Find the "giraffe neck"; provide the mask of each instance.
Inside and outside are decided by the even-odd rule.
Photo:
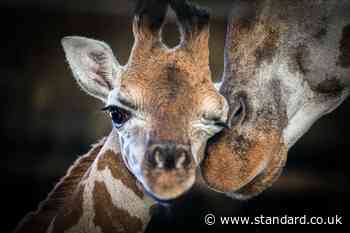
[[[124,165],[120,153],[116,135],[112,132],[87,173],[80,183],[70,203],[67,203],[54,220],[51,225],[49,231],[54,232],[70,232],[74,233],[81,232],[97,232],[143,232],[150,219],[150,203],[142,191],[137,185],[135,179],[129,172]]]
[[[62,205],[50,219],[45,230],[40,232],[60,233],[64,232],[81,233],[138,232],[143,232],[151,218],[150,210],[153,203],[148,197],[144,195],[142,189],[137,185],[136,180],[125,167],[120,154],[116,133],[112,132],[96,156],[94,160],[84,173],[72,192],[70,192],[70,196],[66,198]],[[28,232],[25,228],[18,232]],[[36,220],[36,224],[40,227],[40,222]],[[31,232],[39,232],[33,229]],[[45,215],[45,211],[41,214]]]

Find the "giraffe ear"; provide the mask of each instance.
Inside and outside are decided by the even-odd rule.
[[[66,56],[68,62],[75,78],[79,85],[89,94],[106,102],[107,100],[108,94],[114,87],[122,69],[118,62],[115,58],[111,49],[106,43],[99,41],[82,37],[72,36],[62,38],[62,43]]]

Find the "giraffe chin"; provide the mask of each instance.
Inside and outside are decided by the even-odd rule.
[[[208,143],[207,153],[201,165],[201,174],[208,187],[218,192],[225,193],[234,198],[241,199],[247,199],[257,195],[272,185],[278,178],[285,164],[287,157],[287,148],[282,141],[281,133],[272,131],[265,134],[260,134],[251,138],[243,136],[233,131],[226,131],[219,137]]]
[[[188,171],[168,171],[161,169],[157,169],[149,172],[144,177],[143,187],[148,195],[156,201],[162,203],[162,202],[166,203],[169,202],[174,201],[185,195],[193,186],[195,182],[196,177],[195,168]]]

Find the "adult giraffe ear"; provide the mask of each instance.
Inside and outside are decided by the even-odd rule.
[[[122,68],[115,58],[111,49],[106,43],[99,41],[82,37],[74,36],[70,36],[62,38],[62,43],[66,56],[68,62],[73,73],[74,77],[83,90],[89,94],[105,102],[107,101],[108,93],[115,87]]]

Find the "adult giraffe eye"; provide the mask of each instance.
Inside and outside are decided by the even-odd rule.
[[[104,111],[108,111],[112,120],[113,124],[116,128],[119,128],[123,126],[123,124],[129,120],[131,116],[131,113],[128,111],[117,106],[108,106],[102,109]]]

